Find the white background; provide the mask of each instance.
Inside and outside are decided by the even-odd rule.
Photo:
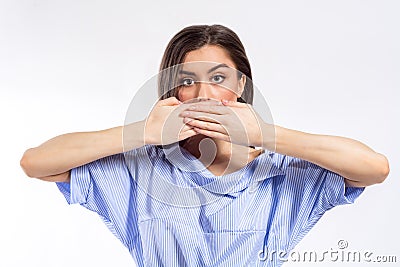
[[[349,250],[372,251],[376,255],[395,255],[400,262],[399,229],[400,178],[399,161],[399,106],[400,72],[399,1],[360,1],[350,0],[328,1],[239,1],[161,1],[157,3],[149,1],[99,1],[1,0],[0,5],[0,91],[1,136],[0,223],[0,266],[134,266],[129,254],[96,215],[77,205],[68,206],[54,184],[27,178],[19,167],[19,161],[25,149],[38,145],[52,137],[67,132],[97,130],[123,124],[125,113],[134,94],[146,80],[156,73],[164,48],[171,37],[184,26],[201,23],[221,23],[236,31],[245,45],[253,68],[253,80],[266,97],[277,125],[309,132],[347,136],[361,141],[390,158],[391,172],[385,183],[368,188],[355,204],[336,208],[328,212],[298,246],[296,251],[337,249],[338,240],[343,239],[349,242]],[[331,263],[335,266],[365,266],[360,264]],[[398,266],[395,264],[368,264],[368,266]],[[286,266],[309,266],[309,264],[290,263]],[[317,266],[331,265],[328,261]]]

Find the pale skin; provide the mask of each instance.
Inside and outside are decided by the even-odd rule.
[[[150,113],[147,119],[125,126],[125,132],[146,133],[131,135],[123,139],[124,126],[91,132],[70,133],[55,137],[37,147],[29,149],[25,152],[21,160],[21,166],[28,176],[55,182],[69,182],[71,169],[104,157],[140,147],[147,144],[166,144],[189,138],[184,147],[196,157],[200,157],[198,145],[205,137],[211,138],[216,148],[215,159],[206,167],[217,176],[235,171],[243,167],[260,154],[262,150],[250,147],[258,147],[306,160],[343,176],[347,186],[362,187],[383,182],[389,174],[389,164],[385,156],[376,152],[361,142],[343,137],[307,133],[268,124],[260,119],[250,105],[237,102],[237,98],[247,79],[243,76],[237,80],[239,91],[224,90],[210,83],[189,83],[178,92],[178,96],[159,101]],[[226,51],[219,46],[205,46],[187,54],[183,63],[204,61],[221,63],[231,68],[236,67]],[[171,115],[175,118],[172,123],[176,130],[176,135],[171,134],[166,138],[161,138],[164,124]],[[211,100],[195,103],[185,104],[192,98],[206,98]],[[221,78],[216,73],[212,78],[214,82]],[[245,134],[237,129],[245,130]],[[275,133],[271,138],[271,132]]]

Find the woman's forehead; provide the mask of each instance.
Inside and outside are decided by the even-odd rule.
[[[227,50],[219,46],[215,45],[206,45],[198,49],[188,52],[185,56],[183,63],[196,62],[203,62],[205,61],[210,62],[214,62],[226,64],[228,66],[235,69],[236,68],[236,64],[234,63]]]

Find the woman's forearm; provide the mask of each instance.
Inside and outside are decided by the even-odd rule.
[[[389,165],[386,157],[381,154],[377,153],[367,146],[358,141],[342,137],[311,134],[288,129],[277,126],[275,128],[275,149],[277,153],[283,154],[303,159],[318,165],[329,170],[339,174],[347,179],[347,184],[354,186],[367,186],[373,184],[382,182],[387,176],[389,172]]]
[[[47,177],[64,173],[74,168],[104,157],[139,147],[144,144],[142,135],[143,131],[143,123],[139,122],[124,127],[129,127],[129,133],[138,133],[132,134],[123,139],[123,133],[128,130],[122,126],[94,132],[83,132],[64,134],[51,139],[39,146],[35,148],[28,149],[24,154],[20,162],[23,169],[28,176],[38,178]]]

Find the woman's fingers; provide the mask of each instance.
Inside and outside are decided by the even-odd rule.
[[[245,107],[248,107],[246,103],[244,103],[233,101],[225,100],[221,100],[222,105],[226,107],[239,107],[237,108],[243,107],[241,108]]]
[[[194,132],[195,130],[197,134],[201,134],[207,136],[211,138],[219,139],[225,141],[230,142],[230,137],[227,135],[223,133],[212,131],[207,130],[199,128],[194,128]]]
[[[229,108],[249,108],[249,107],[246,103],[242,103],[234,101],[223,100],[219,101],[211,100],[206,100],[208,101],[204,101],[192,103],[185,103],[182,107],[183,110],[188,111],[205,112],[203,113],[222,115],[231,113],[231,109]]]
[[[179,114],[180,117],[194,119],[211,122],[219,122],[220,120],[220,115],[215,114],[201,111],[197,111],[190,110],[192,111],[185,110]]]
[[[146,132],[151,136],[154,143],[159,143],[166,144],[188,138],[200,134],[210,137],[242,145],[255,144],[259,143],[260,130],[256,127],[258,123],[257,119],[250,105],[233,101],[223,101],[207,100],[198,102],[182,103],[175,97],[171,97],[160,101],[152,112],[149,121],[151,122]]]
[[[206,135],[206,136],[232,142],[236,144],[248,146],[248,145],[259,146],[263,143],[262,129],[263,121],[259,118],[257,114],[249,104],[232,101],[225,101],[225,100],[218,103],[207,101],[191,104],[187,107],[181,105],[182,110],[179,114],[179,116],[183,117],[183,122],[187,125],[191,126],[197,133]]]
[[[194,136],[198,134],[193,128],[189,128],[189,129],[185,131],[181,131],[179,137],[180,137],[179,140],[183,140],[190,137]]]
[[[218,132],[226,134],[226,130],[225,129],[220,123],[213,121],[205,121],[196,119],[184,118],[184,122],[185,124],[191,126],[189,127],[196,128],[211,131]]]
[[[206,102],[200,102],[193,104],[184,104],[187,106],[182,108],[187,111],[194,111],[203,112],[211,114],[221,115],[225,114],[230,111],[220,103],[222,102],[213,101],[213,102],[208,101]]]
[[[196,134],[201,134],[209,137],[212,138],[218,139],[229,142],[231,141],[229,135],[223,125],[222,126],[219,122],[211,121],[206,121],[195,119],[188,118],[186,117],[183,121],[190,127],[194,130]]]
[[[176,97],[170,97],[163,100],[161,100],[157,103],[161,106],[173,106],[182,104],[181,100],[180,102]]]

